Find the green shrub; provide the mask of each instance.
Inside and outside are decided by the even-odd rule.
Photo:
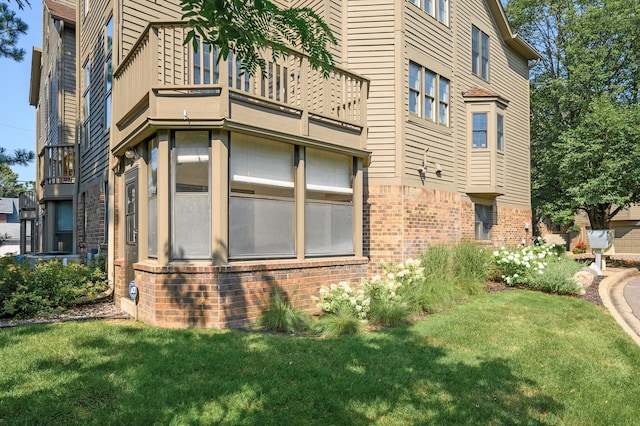
[[[269,308],[263,312],[259,320],[259,324],[267,330],[292,334],[302,333],[311,329],[311,321],[307,314],[301,311],[294,309],[286,299],[278,292],[274,292],[272,296]]]
[[[340,305],[335,312],[323,315],[317,322],[315,328],[326,337],[336,337],[342,335],[359,333],[363,327],[363,322],[354,314],[353,310],[344,305]]]
[[[565,257],[559,257],[549,261],[546,267],[540,271],[529,271],[527,275],[528,279],[529,287],[533,289],[551,293],[564,294],[578,294],[582,287],[573,279],[573,275],[580,269],[581,265],[569,258]]]
[[[7,264],[0,274],[1,288],[0,297],[2,297],[0,308],[0,315],[12,317],[27,317],[62,310],[77,303],[83,298],[92,297],[106,290],[108,286],[105,272],[102,268],[104,264],[99,262],[88,267],[76,264],[63,265],[59,259],[49,261],[39,261],[33,268],[26,263],[15,262]]]

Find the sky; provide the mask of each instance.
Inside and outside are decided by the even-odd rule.
[[[29,105],[29,93],[32,47],[42,47],[42,0],[31,0],[31,7],[27,6],[22,10],[18,10],[15,0],[9,0],[9,6],[29,27],[27,35],[20,38],[17,44],[27,52],[24,58],[20,63],[8,58],[0,57],[0,136],[0,145],[10,152],[22,148],[35,152],[36,142],[36,122],[35,107]],[[35,161],[26,166],[12,166],[13,171],[19,174],[19,181],[35,181]]]

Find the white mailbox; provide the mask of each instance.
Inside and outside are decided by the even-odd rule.
[[[612,245],[614,241],[615,235],[613,230],[589,230],[587,231],[589,242],[590,247],[594,249],[609,249]]]

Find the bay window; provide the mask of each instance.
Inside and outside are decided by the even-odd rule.
[[[307,148],[305,157],[306,171],[305,242],[305,254],[312,256],[350,254],[354,254],[353,227],[353,217],[352,160],[350,156]]]
[[[211,257],[210,228],[211,230],[210,171],[209,145],[210,137],[208,131],[174,131],[173,165],[173,227],[173,250],[172,254],[174,259],[206,259]]]
[[[239,138],[231,142],[230,165],[229,235],[229,255],[230,259],[249,258],[292,257],[295,255],[295,211],[294,188],[295,165],[294,146],[289,144],[266,141],[250,142]]]

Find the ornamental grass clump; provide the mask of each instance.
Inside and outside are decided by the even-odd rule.
[[[260,317],[258,322],[265,330],[291,334],[297,334],[305,332],[312,329],[311,320],[307,314],[299,310],[294,309],[286,298],[276,290],[271,296],[270,306],[264,311]]]

